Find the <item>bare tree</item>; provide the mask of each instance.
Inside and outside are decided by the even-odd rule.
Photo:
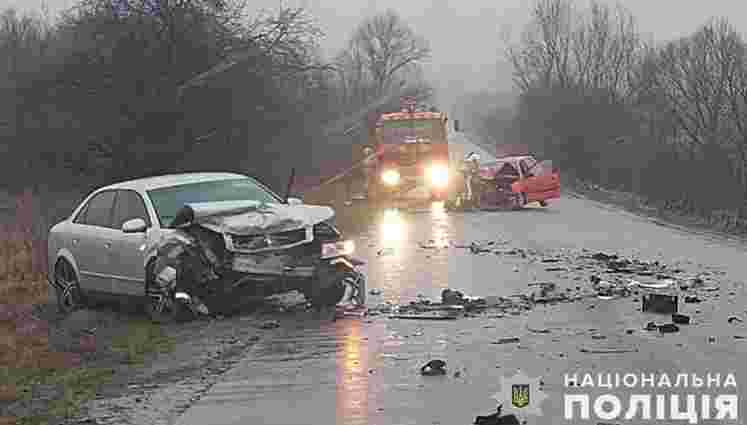
[[[572,3],[568,0],[540,0],[535,4],[532,14],[532,20],[523,33],[519,45],[509,45],[506,51],[507,58],[514,68],[514,81],[521,90],[525,91],[538,85],[548,87],[556,83],[564,87],[569,85],[571,81],[570,69],[571,40],[575,13]]]
[[[394,11],[390,10],[366,20],[357,28],[351,41],[350,49],[363,60],[367,70],[373,79],[378,94],[382,93],[393,81],[397,73],[408,66],[421,63],[430,58],[430,49],[425,40],[417,35]]]
[[[607,90],[612,97],[625,98],[631,90],[629,74],[637,60],[641,45],[631,13],[620,6],[614,8],[593,1],[587,13],[579,13],[570,0],[539,0],[533,9],[531,22],[526,28],[519,43],[508,47],[506,51],[507,58],[514,68],[514,80],[520,90],[526,91],[533,87],[575,87],[583,91]]]

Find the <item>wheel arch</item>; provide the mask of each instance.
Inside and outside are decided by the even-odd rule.
[[[157,259],[157,253],[153,253],[145,257],[143,264],[144,269],[145,273],[145,279],[143,289],[144,287],[144,294],[147,294],[148,289],[151,282],[151,277],[152,271],[149,269],[154,266]]]
[[[72,253],[66,248],[62,248],[56,254],[54,263],[52,265],[52,273],[54,273],[58,264],[62,261],[66,261],[72,268],[76,278],[80,283],[80,270],[78,265]],[[54,276],[54,274],[51,275]]]

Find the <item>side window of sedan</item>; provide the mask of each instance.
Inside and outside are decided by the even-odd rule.
[[[130,190],[120,190],[118,193],[116,203],[114,217],[115,217],[114,222],[115,228],[120,229],[125,222],[132,219],[139,218],[143,219],[150,228],[151,222],[145,205],[141,197],[137,192]]]
[[[115,191],[106,191],[98,194],[91,198],[80,214],[79,214],[74,223],[102,227],[112,227],[112,211],[115,195]]]

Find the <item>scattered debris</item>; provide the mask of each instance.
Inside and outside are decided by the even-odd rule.
[[[664,314],[672,314],[678,312],[678,297],[669,295],[657,294],[650,294],[642,296],[642,312],[648,312]]]
[[[353,305],[348,305],[350,306],[338,307],[337,308],[335,313],[337,317],[347,317],[362,318],[368,315],[369,311],[365,306]]]
[[[260,325],[261,329],[266,329],[266,330],[278,328],[280,325],[278,321],[276,320],[267,320]]]
[[[443,290],[441,296],[443,305],[460,305],[464,304],[465,300],[464,296],[461,292],[453,290],[447,288]]]
[[[668,323],[670,324],[665,324],[658,327],[659,332],[664,333],[671,333],[678,332],[680,328],[673,323]]]
[[[446,361],[435,359],[437,360],[432,360],[427,363],[421,367],[421,375],[426,376],[434,376],[445,375],[446,373],[445,366],[446,368]]]
[[[658,330],[658,325],[655,324],[655,322],[648,322],[644,329],[648,331],[654,331]]]
[[[371,289],[369,292],[369,294],[374,296],[381,295],[381,290],[377,289]]]
[[[549,334],[551,330],[543,328],[541,329],[537,329],[529,328],[530,327],[526,328],[531,332],[533,333],[544,334]]]
[[[521,342],[519,337],[505,337],[507,338],[502,338],[492,343],[495,344],[504,344],[517,343]]]
[[[598,261],[610,261],[619,259],[618,255],[610,255],[600,252],[599,253],[593,254],[591,258]]]
[[[475,418],[474,425],[519,425],[520,423],[514,414],[510,414],[501,416],[502,404],[497,406],[496,413],[484,416],[478,416]]]
[[[690,324],[690,317],[686,315],[680,314],[674,314],[673,313],[672,318],[673,323],[678,324]]]
[[[736,316],[731,316],[727,319],[728,323],[732,324],[736,322],[744,322],[744,320]]]
[[[684,302],[687,303],[701,303],[702,301],[701,299],[696,296],[692,295],[694,296],[685,296],[684,298]]]
[[[420,242],[419,245],[422,249],[438,249],[443,247],[443,245],[438,245],[435,240],[430,240],[426,243]]]
[[[389,317],[393,319],[412,320],[454,320],[458,317],[451,315],[426,315],[404,314],[396,314]]]
[[[591,339],[592,338],[594,340],[602,340],[607,338],[606,336],[602,335],[592,335]]]
[[[550,272],[563,272],[568,271],[566,268],[562,267],[548,267],[550,268],[546,268],[545,271]]]
[[[379,250],[377,253],[378,256],[386,256],[393,255],[394,253],[394,249],[392,248],[386,248]]]
[[[482,246],[474,242],[473,243],[469,245],[469,250],[470,248],[471,253],[476,254],[491,252],[491,248],[488,248],[484,246]],[[493,242],[489,242],[487,246],[493,245]]]
[[[651,283],[644,283],[633,280],[632,279],[628,286],[635,286],[648,289],[662,289],[667,288],[673,285],[673,281],[666,281]]]
[[[612,354],[633,353],[638,352],[638,348],[580,348],[580,352],[584,353],[593,354]]]
[[[544,259],[540,261],[543,263],[557,263],[561,261],[560,259],[553,258],[551,259]]]

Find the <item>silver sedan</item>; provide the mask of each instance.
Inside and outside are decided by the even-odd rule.
[[[326,207],[304,206],[300,200],[291,198],[287,203],[279,196],[257,181],[244,175],[229,173],[188,173],[138,179],[107,186],[94,191],[74,210],[70,217],[52,227],[49,237],[48,259],[50,282],[56,290],[61,310],[68,312],[81,305],[89,295],[107,295],[144,297],[148,295],[146,285],[146,271],[157,253],[151,248],[161,240],[181,231],[172,225],[187,205],[200,206],[219,211],[222,204],[249,201],[272,205],[287,218],[315,216],[316,222],[297,220],[309,236],[308,240],[287,246],[296,248],[299,243],[311,242],[317,234],[318,222],[335,213]],[[320,259],[324,250],[327,257],[344,257],[347,253],[337,240],[330,244],[322,244],[318,249]],[[339,233],[332,227],[332,236],[339,237]],[[327,216],[320,218],[319,211]],[[236,257],[240,254],[228,252]],[[284,264],[284,270],[291,269]],[[232,224],[236,230],[235,219]]]

